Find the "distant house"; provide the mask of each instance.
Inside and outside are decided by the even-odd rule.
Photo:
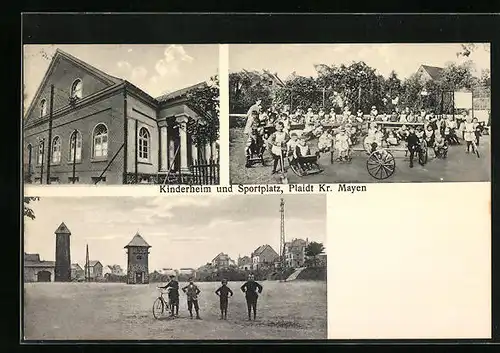
[[[238,260],[237,265],[239,269],[248,270],[250,270],[252,266],[252,259],[248,256],[242,256],[244,257],[239,257]]]
[[[172,275],[177,276],[179,275],[179,271],[176,270],[171,268],[163,268],[158,271],[161,275],[165,275],[169,276]]]
[[[267,267],[271,265],[274,265],[275,261],[279,258],[279,255],[270,245],[266,244],[260,246],[251,254],[252,264],[252,270],[256,270],[263,267]]]
[[[107,274],[118,276],[124,276],[125,274],[125,273],[121,267],[122,266],[118,265],[114,264],[116,265],[108,265],[103,268],[103,276],[105,276]]]
[[[99,279],[103,277],[103,265],[97,260],[91,260],[88,267],[89,269],[89,279],[91,280],[95,280]],[[85,265],[86,269],[87,265]]]
[[[74,280],[81,280],[85,279],[85,275],[84,270],[78,263],[75,263],[71,265],[71,279]]]
[[[54,282],[55,272],[55,261],[47,261],[41,260],[39,254],[32,254],[24,253],[24,261],[23,272],[24,282]]]
[[[232,264],[234,264],[234,260],[233,262],[228,255],[221,252],[213,259],[211,263],[214,268],[219,269],[227,268]]]
[[[426,65],[421,65],[417,71],[417,75],[420,75],[422,81],[426,82],[429,81],[439,81],[442,77],[443,71],[444,73],[444,69],[445,68]]]
[[[306,258],[305,251],[308,244],[308,240],[298,239],[294,239],[290,242],[286,242],[284,248],[284,253],[285,265],[288,267],[300,267],[304,266]]]

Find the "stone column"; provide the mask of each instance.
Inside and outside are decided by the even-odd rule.
[[[187,165],[188,159],[188,138],[186,129],[187,127],[188,118],[185,116],[181,116],[176,119],[176,123],[179,123],[180,148],[179,152],[180,156],[180,166],[181,172],[186,173],[184,172],[189,172],[188,163]]]
[[[197,161],[199,160],[198,155],[198,149],[196,145],[194,143],[191,148],[192,148],[192,159],[193,161]]]
[[[167,171],[169,167],[168,162],[168,142],[167,127],[163,125],[160,129],[161,143],[161,171]]]

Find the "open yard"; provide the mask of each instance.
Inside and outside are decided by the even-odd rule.
[[[130,285],[114,283],[25,283],[24,288],[24,336],[26,340],[112,340],[219,339],[327,339],[327,283],[323,281],[297,281],[281,283],[274,281],[262,281],[264,289],[259,299],[257,321],[247,321],[247,311],[244,295],[239,288],[243,283],[230,282],[229,287],[236,293],[229,302],[228,321],[219,320],[219,301],[214,292],[220,284],[216,282],[204,282],[198,284],[202,292],[199,298],[201,320],[190,320],[187,308],[186,297],[181,293],[179,318],[173,319],[155,320],[152,314],[153,302],[158,295],[157,284],[143,285]]]
[[[490,181],[491,176],[490,143],[490,136],[482,136],[479,149],[482,158],[477,158],[475,154],[465,154],[465,144],[457,146],[450,146],[447,159],[435,159],[433,151],[429,152],[429,161],[424,167],[415,162],[414,168],[409,168],[409,159],[404,152],[394,152],[396,163],[396,169],[393,176],[381,182],[481,182]],[[325,153],[321,155],[319,162],[324,171],[322,173],[303,177],[299,177],[288,169],[287,174],[289,183],[345,183],[352,182],[363,183],[380,182],[371,177],[366,168],[367,156],[365,152],[354,152],[352,162],[348,164],[330,163],[330,153]],[[272,160],[269,152],[265,151],[266,164],[265,168],[260,164],[255,164],[250,168],[245,168],[245,145],[246,139],[241,128],[230,128],[230,183],[235,184],[280,184],[280,174],[271,175]],[[285,160],[285,167],[288,168],[288,164]],[[312,150],[316,148],[313,143]]]

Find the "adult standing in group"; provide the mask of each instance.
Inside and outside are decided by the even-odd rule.
[[[193,317],[193,312],[192,314],[193,305],[196,313],[196,319],[201,319],[199,315],[199,311],[198,296],[201,292],[197,286],[193,283],[193,278],[189,278],[189,284],[181,289],[183,290],[183,291],[187,296],[188,311],[189,311],[191,320]]]
[[[168,297],[169,297],[169,301],[171,308],[171,316],[178,316],[179,310],[179,284],[174,275],[170,275],[169,277],[170,279],[168,283],[164,286],[159,288],[165,289],[169,288]]]
[[[252,128],[255,118],[259,116],[261,111],[261,101],[260,99],[255,102],[255,104],[251,106],[247,112],[247,118],[246,125],[244,131],[245,134],[249,134],[251,132]]]
[[[263,287],[259,283],[255,281],[253,274],[249,274],[248,281],[241,286],[241,290],[245,293],[246,303],[247,301],[248,315],[248,320],[251,320],[251,314],[253,308],[253,319],[256,320],[258,294],[262,293]]]

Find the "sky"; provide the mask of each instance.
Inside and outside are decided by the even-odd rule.
[[[149,262],[150,270],[169,268],[199,267],[209,262],[220,252],[228,253],[235,262],[239,256],[249,255],[260,245],[269,244],[279,253],[280,231],[279,195],[236,196],[219,194],[209,195],[200,194],[162,197],[45,197],[29,204],[35,212],[36,220],[25,218],[24,251],[30,253],[39,253],[43,260],[55,261],[55,230],[63,221],[71,232],[71,262],[84,264],[86,243],[89,247],[90,260],[98,260],[105,265],[117,264],[126,269],[126,252],[124,248],[138,231],[151,246]],[[326,246],[326,195],[285,195],[286,239],[301,238],[321,242]]]
[[[353,61],[363,61],[368,65],[376,69],[378,73],[387,77],[393,69],[401,79],[406,78],[417,71],[421,64],[432,66],[444,67],[447,62],[464,62],[464,58],[457,58],[456,53],[462,49],[460,43],[434,44],[374,44],[244,44],[230,45],[229,52],[229,64],[231,72],[239,71],[243,69],[250,70],[258,70],[267,69],[278,74],[281,79],[285,79],[295,71],[297,75],[315,77],[316,73],[314,64],[339,65],[343,64],[347,65]],[[477,49],[467,58],[475,62],[478,75],[480,75],[482,69],[490,69],[490,56],[488,44],[480,44]]]
[[[159,96],[166,92],[171,92],[207,80],[212,76],[218,73],[218,45],[180,45],[176,44],[148,45],[82,45],[25,45],[23,58],[24,80],[27,97],[27,105],[30,103],[50,63],[50,59],[54,52],[58,48],[113,76],[125,79],[142,89],[153,97]]]

